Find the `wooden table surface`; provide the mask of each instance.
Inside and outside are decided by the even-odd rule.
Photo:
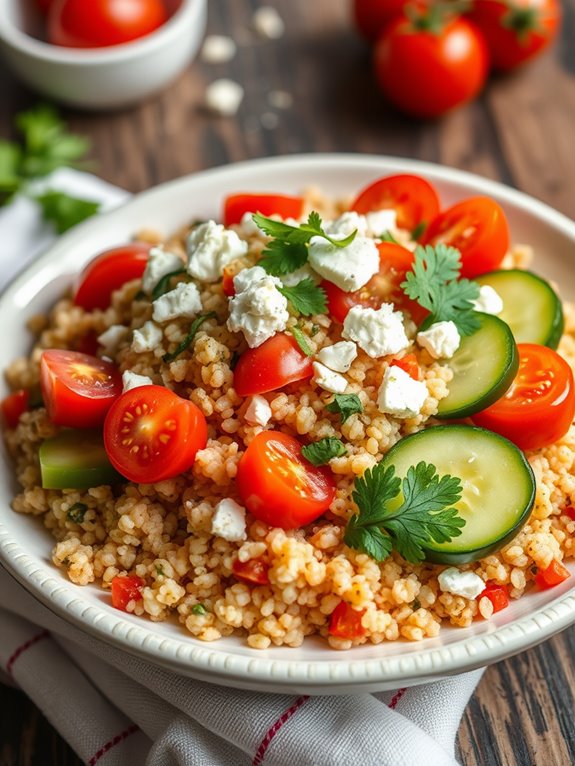
[[[538,197],[569,216],[575,217],[575,0],[564,0],[565,18],[562,37],[556,48],[529,68],[513,77],[493,79],[478,101],[436,123],[417,123],[399,116],[383,104],[370,73],[368,51],[351,29],[347,0],[277,0],[273,2],[286,22],[286,35],[278,41],[261,41],[250,32],[250,19],[259,3],[252,0],[209,0],[209,32],[234,36],[239,46],[237,57],[229,64],[209,65],[198,61],[163,95],[139,107],[119,113],[85,114],[69,110],[64,112],[74,130],[92,137],[99,173],[106,179],[135,192],[188,173],[240,160],[298,152],[367,152],[418,158],[468,170],[502,181]],[[575,763],[574,688],[575,627],[542,645],[488,669],[465,714],[458,737],[458,756],[465,766],[564,766]],[[80,762],[29,701],[17,691],[0,686],[0,766],[64,766]],[[245,87],[245,99],[236,118],[215,118],[201,110],[205,85],[220,76],[231,76]],[[39,100],[0,66],[0,137],[11,137],[13,115]],[[276,109],[267,99],[271,90],[286,91],[294,100],[290,109]]]

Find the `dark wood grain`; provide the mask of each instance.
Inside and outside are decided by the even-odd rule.
[[[296,152],[358,151],[418,158],[466,169],[511,184],[543,200],[570,216],[575,218],[575,0],[565,0],[563,34],[558,46],[534,65],[512,77],[494,79],[478,102],[435,123],[414,122],[399,115],[382,103],[370,72],[369,53],[350,27],[347,0],[277,0],[273,2],[287,22],[286,35],[279,41],[261,41],[250,32],[250,18],[258,3],[253,0],[210,0],[209,31],[232,35],[240,45],[237,57],[230,64],[208,65],[197,62],[163,95],[130,111],[102,114],[63,111],[74,129],[92,137],[98,172],[105,178],[134,192],[187,173],[239,160]],[[573,723],[575,676],[572,659],[575,654],[575,628],[538,647],[488,669],[464,716],[458,738],[458,755],[465,766],[565,766],[575,763],[575,727]],[[0,766],[75,766],[80,763],[31,703],[18,691],[0,687]],[[233,120],[207,115],[201,105],[206,84],[223,75],[240,81],[247,92],[239,114]],[[0,68],[0,137],[12,136],[12,116],[38,99]],[[279,111],[268,102],[271,90],[286,90],[293,98],[292,108]]]

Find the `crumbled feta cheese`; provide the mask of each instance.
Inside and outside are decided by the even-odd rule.
[[[419,345],[427,350],[432,357],[436,359],[443,358],[451,358],[459,347],[461,340],[457,327],[453,321],[441,321],[431,325],[428,330],[417,333],[416,340]]]
[[[152,351],[159,346],[162,340],[163,336],[162,330],[152,321],[148,321],[139,329],[133,331],[132,350],[138,353],[142,353],[148,351]]]
[[[414,380],[411,376],[398,366],[392,365],[386,369],[378,394],[378,408],[380,412],[390,414],[400,418],[412,418],[419,414],[428,395],[426,383]]]
[[[254,221],[252,212],[247,212],[243,214],[240,223],[240,227],[241,233],[245,236],[250,237],[258,235],[260,233],[260,229]]]
[[[285,31],[285,25],[283,20],[276,9],[270,6],[261,6],[254,14],[252,18],[252,23],[255,30],[262,38],[269,39],[278,39],[282,37]]]
[[[193,277],[204,282],[217,282],[222,276],[224,267],[230,262],[245,255],[248,249],[248,244],[240,238],[236,232],[228,229],[212,220],[193,228],[187,239],[186,245],[188,256],[187,272]]]
[[[260,266],[255,266],[250,268],[244,269],[234,276],[233,280],[235,293],[237,294],[247,289],[251,284],[265,279],[268,275],[266,271]]]
[[[153,302],[153,319],[157,322],[164,322],[175,319],[179,317],[194,317],[201,311],[202,307],[200,296],[197,286],[192,283],[185,283],[181,282],[172,290],[166,293]]]
[[[145,292],[150,293],[162,277],[168,274],[184,267],[184,262],[179,256],[160,247],[152,247],[149,253],[148,259],[142,279],[142,287]]]
[[[357,306],[352,307],[344,320],[343,337],[356,342],[370,357],[375,358],[397,353],[408,347],[410,342],[405,331],[402,312],[394,311],[394,304],[384,303],[378,310]]]
[[[203,61],[214,64],[227,62],[234,58],[237,50],[236,44],[232,38],[222,35],[208,35],[204,41],[201,52],[201,57]]]
[[[367,232],[371,237],[379,237],[385,232],[394,232],[397,227],[397,215],[395,209],[385,209],[370,212],[366,214]]]
[[[234,542],[246,539],[246,521],[245,516],[246,512],[244,508],[231,498],[223,498],[216,506],[211,528],[212,534],[216,535],[228,541]]]
[[[284,286],[293,286],[305,279],[311,279],[317,284],[322,278],[310,268],[309,264],[303,264],[305,265],[288,274],[280,276],[280,278]]]
[[[113,355],[117,350],[121,342],[126,338],[129,333],[129,328],[122,325],[113,325],[97,337],[98,342],[104,349],[107,353]]]
[[[481,285],[479,292],[479,297],[473,302],[473,306],[476,311],[497,315],[501,313],[503,309],[503,301],[497,291],[489,285]]]
[[[347,379],[340,374],[331,370],[326,366],[319,362],[313,362],[313,379],[316,384],[325,390],[336,394],[340,394],[344,393],[347,387]]]
[[[244,416],[246,421],[252,424],[264,427],[267,425],[272,416],[272,410],[267,400],[262,395],[254,395],[251,398]]]
[[[342,248],[337,248],[326,240],[316,236],[311,240],[308,251],[308,259],[311,267],[323,277],[344,291],[351,292],[363,287],[380,268],[379,252],[373,240],[357,235],[350,245]]]
[[[455,567],[449,567],[441,572],[438,576],[440,590],[469,599],[475,599],[482,593],[486,586],[482,578],[473,572],[467,571],[462,572]]]
[[[134,388],[150,385],[153,385],[153,381],[147,376],[139,375],[129,370],[125,370],[122,375],[123,393]]]
[[[359,236],[366,236],[367,232],[367,222],[365,217],[354,211],[346,211],[339,217],[332,221],[327,221],[324,225],[324,229],[329,236],[335,239],[343,239],[357,230]]]
[[[281,294],[277,288],[282,286],[282,282],[277,278],[266,274],[260,266],[242,271],[234,279],[235,295],[229,299],[229,317],[227,323],[228,329],[233,332],[242,331],[250,348],[258,347],[277,332],[285,330],[289,316],[287,309],[287,299]],[[253,272],[257,269],[266,276],[256,279],[249,279],[247,272]],[[238,291],[238,287],[244,288]]]
[[[322,348],[317,355],[319,361],[330,369],[342,373],[347,372],[350,368],[352,363],[357,356],[357,347],[355,343],[351,341],[342,341],[329,346]]]
[[[211,111],[222,116],[232,116],[236,114],[243,99],[244,95],[244,90],[242,86],[235,82],[227,78],[223,78],[214,81],[207,87],[205,95],[205,105]]]

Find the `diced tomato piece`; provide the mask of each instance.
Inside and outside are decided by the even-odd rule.
[[[139,601],[143,599],[141,591],[145,583],[143,579],[137,576],[117,576],[112,579],[111,585],[112,605],[116,608],[126,612],[129,601]]]
[[[112,293],[120,288],[127,282],[142,277],[147,264],[150,249],[149,245],[142,243],[136,243],[116,248],[105,251],[89,262],[80,275],[74,298],[74,303],[88,311],[108,308],[111,302]]]
[[[292,335],[285,333],[277,333],[255,349],[248,349],[241,354],[234,371],[234,387],[239,396],[247,396],[276,390],[290,383],[312,377],[313,371],[312,359],[303,353]]]
[[[235,275],[228,269],[225,267],[223,272],[222,289],[226,296],[231,297],[235,295],[234,278]]]
[[[396,366],[400,368],[418,382],[420,375],[420,371],[416,356],[415,354],[411,353],[399,359],[392,359],[389,366]]]
[[[255,558],[243,563],[237,558],[232,567],[234,574],[237,578],[249,583],[260,585],[264,585],[269,584],[268,571],[268,565],[260,559]]]
[[[25,389],[21,389],[16,391],[9,395],[0,402],[0,408],[6,425],[10,428],[14,428],[18,425],[21,415],[29,409],[29,405],[30,395],[29,391]]]
[[[563,513],[573,520],[575,520],[575,507],[571,506],[567,506],[563,511]]]
[[[300,218],[303,212],[304,202],[303,198],[276,194],[250,194],[246,193],[228,196],[224,203],[223,217],[225,227],[240,223],[245,213],[259,213],[267,217],[278,215],[282,218]]]
[[[484,591],[478,596],[477,600],[486,597],[490,600],[493,606],[493,613],[500,611],[509,605],[509,599],[507,587],[506,585],[492,582],[488,582]]]
[[[547,589],[556,586],[570,577],[570,573],[560,561],[553,560],[548,567],[539,571],[535,577],[535,581],[540,589]]]
[[[356,639],[365,635],[367,631],[362,624],[362,618],[366,610],[355,610],[352,606],[342,601],[331,614],[329,629],[329,633],[334,636],[345,639]]]

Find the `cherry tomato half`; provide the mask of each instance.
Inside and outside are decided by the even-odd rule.
[[[535,581],[540,589],[547,589],[556,586],[570,577],[570,574],[566,567],[559,561],[553,560],[548,567],[539,571],[535,577]]]
[[[314,466],[302,456],[300,442],[295,438],[280,432],[265,431],[260,433],[251,441],[238,466],[237,477],[237,487],[246,508],[258,519],[273,527],[292,529],[311,523],[325,512],[335,497],[335,484],[328,469]]]
[[[244,351],[237,362],[234,372],[234,387],[239,396],[245,396],[268,392],[281,388],[287,384],[311,377],[313,373],[313,368],[311,358],[304,355],[292,335],[285,333],[277,333],[258,347]]]
[[[461,252],[462,266],[461,276],[471,278],[498,268],[509,247],[509,231],[505,214],[500,205],[490,198],[482,197],[475,197],[456,204],[439,215],[430,225],[423,238],[424,244],[436,245],[442,242],[457,249]]]
[[[237,559],[233,562],[232,570],[235,576],[240,579],[251,584],[262,585],[269,584],[268,571],[268,565],[256,558],[257,559],[251,559],[246,562],[242,562]]]
[[[225,227],[240,223],[245,213],[259,213],[268,217],[275,214],[283,218],[291,218],[298,219],[302,215],[304,204],[303,198],[284,195],[270,194],[246,194],[230,195],[225,199],[223,217]]]
[[[199,450],[205,447],[207,440],[207,424],[203,414],[196,405],[161,386],[149,385],[129,390],[121,395],[110,409],[104,424],[104,444],[110,461],[116,470],[131,481],[142,483],[158,482],[178,475],[191,467]]]
[[[519,360],[519,369],[513,384],[504,396],[488,408],[471,417],[476,425],[492,430],[511,440],[522,450],[538,449],[555,442],[563,436],[572,424],[575,413],[575,388],[573,374],[569,364],[555,351],[547,347],[534,344],[518,344]]]
[[[142,277],[148,260],[150,246],[142,243],[138,243],[119,247],[105,251],[92,260],[84,269],[80,275],[73,302],[87,311],[98,309],[104,310],[110,306],[112,293],[122,287],[125,283]]]
[[[129,42],[147,35],[156,30],[167,21],[168,16],[162,0],[88,0],[55,0],[49,11],[48,18],[48,41],[54,45],[76,48],[97,48],[117,45]]]
[[[509,605],[509,598],[507,586],[504,584],[500,584],[493,582],[488,582],[484,590],[477,598],[478,602],[482,597],[487,597],[492,603],[494,613],[502,610]]]
[[[363,37],[370,42],[374,42],[379,36],[381,32],[388,23],[396,17],[402,14],[404,7],[408,4],[409,0],[354,0],[353,7],[353,13],[356,26]]]
[[[345,639],[354,639],[359,638],[365,635],[367,631],[362,624],[362,618],[366,610],[355,610],[352,606],[342,601],[331,614],[329,629],[329,633],[334,636]]]
[[[69,350],[47,350],[42,353],[40,372],[42,394],[50,420],[55,424],[77,428],[95,428],[102,424],[110,407],[122,392],[122,381],[120,373],[114,365],[96,357]]]
[[[391,209],[396,211],[398,228],[405,229],[412,232],[427,226],[439,214],[440,208],[439,198],[433,186],[426,180],[418,176],[404,174],[379,179],[368,186],[360,192],[352,204],[351,209],[361,214],[365,214],[376,210]]]
[[[111,588],[112,605],[116,608],[126,612],[129,601],[140,601],[143,597],[141,591],[145,583],[143,579],[137,576],[117,576],[112,579]]]
[[[28,389],[22,389],[14,392],[9,395],[0,402],[0,409],[6,425],[10,428],[14,428],[18,425],[21,415],[29,409],[30,393]]]

